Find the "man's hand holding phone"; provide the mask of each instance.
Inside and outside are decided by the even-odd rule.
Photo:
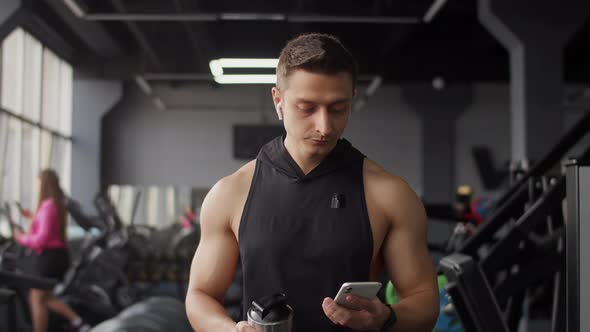
[[[390,310],[376,297],[377,293],[381,287],[381,284],[377,282],[363,282],[359,283],[347,283],[343,284],[335,299],[327,297],[322,303],[322,307],[327,317],[335,324],[345,326],[358,331],[379,331],[387,320],[390,314]]]
[[[390,312],[382,302],[377,298],[369,300],[353,295],[348,295],[347,300],[355,305],[355,309],[350,309],[340,305],[330,298],[325,298],[322,304],[323,309],[327,317],[335,324],[345,326],[357,331],[379,331],[387,320]]]

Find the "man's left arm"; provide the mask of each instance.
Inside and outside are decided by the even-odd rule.
[[[439,313],[439,294],[434,267],[427,248],[426,227],[426,217],[423,205],[420,200],[406,183],[398,178],[392,177],[385,181],[380,182],[375,197],[381,202],[376,202],[385,213],[390,224],[381,249],[385,266],[398,295],[399,301],[392,307],[398,319],[389,332],[431,332]],[[350,296],[346,299],[357,308],[353,311],[338,305],[330,298],[326,298],[322,304],[323,309],[327,317],[336,324],[346,326],[358,331],[379,331],[392,313],[378,298],[367,300],[356,297]]]
[[[391,226],[384,241],[382,249],[385,267],[398,295],[400,301],[392,306],[398,319],[391,331],[406,331],[427,332],[432,330],[439,313],[439,294],[434,266],[427,248],[426,215],[424,208],[420,200],[407,184],[397,178],[394,182],[393,203],[386,210]]]

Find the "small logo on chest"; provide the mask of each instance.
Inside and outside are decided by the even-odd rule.
[[[344,194],[342,194],[336,193],[332,195],[330,207],[333,209],[345,208],[346,206],[346,198]]]

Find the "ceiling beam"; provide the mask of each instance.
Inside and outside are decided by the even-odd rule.
[[[162,66],[161,62],[155,51],[151,46],[145,35],[141,31],[138,26],[135,22],[125,21],[125,23],[133,37],[139,45],[143,52],[147,55],[150,62],[159,70]],[[126,10],[121,0],[111,0],[110,2],[119,13],[115,15],[126,15]],[[70,2],[76,0],[69,0]]]
[[[447,1],[448,0],[434,0],[433,2],[426,12],[423,17],[423,22],[427,23],[431,22],[439,12]]]
[[[206,45],[208,44],[209,39],[206,32],[201,34],[201,39],[200,41],[192,27],[188,21],[182,21],[183,26],[190,43],[192,51],[196,58],[200,66],[207,68],[208,64],[207,60],[210,58],[206,51],[207,49]],[[179,0],[173,0],[172,2],[177,13],[179,14],[183,13],[183,7]],[[205,47],[201,46],[205,44]]]
[[[377,15],[382,15],[382,0],[373,0],[373,15],[379,16]]]
[[[93,22],[82,20],[76,15],[72,13],[72,6],[74,6],[70,0],[68,5],[60,0],[46,0],[47,5],[55,11],[55,12],[75,35],[85,44],[87,48],[100,57],[110,58],[112,57],[121,56],[123,52],[121,48],[110,34],[97,22]]]
[[[147,80],[152,81],[209,81],[213,80],[213,76],[209,73],[194,73],[184,72],[180,73],[168,72],[152,72],[150,73],[145,73],[141,76]],[[360,82],[372,82],[376,77],[372,75],[366,75],[362,74],[364,75],[359,75],[358,80]]]
[[[313,12],[317,6],[315,2],[313,1],[300,0],[295,3],[295,8],[292,9],[292,12],[298,14],[308,12]],[[302,23],[304,24],[293,24],[289,25],[289,30],[292,36],[297,36],[307,32],[311,30],[310,28],[310,24]]]
[[[17,13],[17,25],[38,39],[42,44],[50,49],[59,56],[70,63],[76,63],[79,59],[79,52],[69,41],[64,38],[62,34],[44,20],[44,18],[38,13],[33,12],[25,8],[21,8]]]
[[[388,32],[389,38],[385,38],[384,42],[382,43],[383,47],[379,55],[381,58],[385,58],[391,55],[394,50],[399,49],[403,46],[403,44],[410,40],[410,37],[415,33],[416,29],[415,27],[409,27],[404,29],[398,28],[393,28]]]
[[[96,21],[124,21],[128,22],[133,21],[180,21],[203,22],[232,21],[269,21],[299,23],[352,23],[375,24],[416,24],[421,23],[421,19],[417,17],[403,16],[344,16],[328,15],[306,14],[263,13],[122,13],[92,13],[86,14],[85,19]]]
[[[194,13],[182,13],[177,10],[176,13],[126,13],[120,10],[116,13],[89,13],[84,5],[80,4],[77,0],[62,0],[67,7],[77,16],[86,20],[101,21],[183,21],[204,22],[227,21],[282,21],[296,23],[354,23],[377,24],[420,24],[423,18],[411,16],[347,16],[303,14],[301,12],[304,6],[311,3],[304,0],[297,1],[297,14],[278,13],[234,12]],[[447,0],[435,0],[425,16],[429,17],[438,12]],[[374,9],[376,13],[381,11],[382,4],[380,0],[375,0]],[[179,5],[178,0],[174,0],[175,8]],[[118,1],[121,8],[120,0],[110,0],[114,3]]]

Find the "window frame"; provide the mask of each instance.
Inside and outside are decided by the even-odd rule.
[[[60,176],[62,188],[69,193],[72,164],[71,154],[74,140],[71,134],[72,102],[73,91],[64,91],[64,89],[73,90],[73,77],[74,69],[70,63],[40,40],[36,35],[23,26],[18,26],[0,40],[0,198],[0,202],[18,200],[26,207],[32,210],[36,208],[37,195],[34,191],[35,178],[38,172],[45,167],[54,167]],[[50,90],[51,96],[54,103],[52,114],[45,114],[43,103]],[[53,65],[45,69],[45,57],[49,52],[54,55]],[[45,70],[52,71],[55,75],[51,82],[46,82]],[[56,151],[60,151],[60,156],[52,156]],[[51,164],[51,160],[57,158],[61,159]],[[1,190],[7,188],[6,184],[10,184],[11,189]],[[47,92],[45,86],[51,87]]]

